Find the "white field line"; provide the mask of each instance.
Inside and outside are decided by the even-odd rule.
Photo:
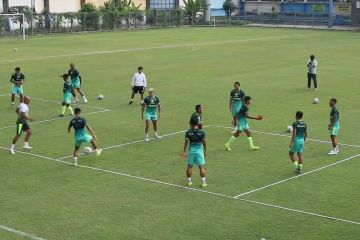
[[[34,235],[21,231],[15,229],[2,225],[0,225],[0,229],[13,233],[16,235],[24,237],[35,240],[45,240],[44,238],[38,237]]]
[[[288,211],[316,217],[333,220],[342,222],[352,224],[360,225],[360,222],[338,218],[310,212],[295,209],[274,205],[256,201],[239,198],[235,198],[231,196],[219,193],[183,186],[176,184],[151,179],[147,178],[114,171],[83,165],[79,164],[78,167],[100,172],[108,173],[109,174],[127,177],[157,184],[169,186],[186,190],[191,191],[199,192],[226,198],[228,199],[232,199],[246,202],[264,206],[274,208],[280,209]],[[21,151],[16,151],[19,153],[26,154],[32,156],[34,156],[48,160],[66,164],[69,165],[74,165],[68,162],[53,158],[35,154],[33,154]],[[0,149],[6,150],[8,149],[0,146]]]
[[[41,120],[40,121],[28,122],[29,125],[37,124],[42,123],[54,121],[66,119],[70,118],[72,116],[67,116],[69,117],[59,117],[51,119]],[[82,115],[90,115],[104,112],[108,112],[109,110],[107,109],[103,109],[105,110],[101,110],[87,113],[83,113]],[[13,128],[17,126],[15,125],[9,125],[11,126],[0,127],[0,130],[11,128]]]
[[[262,134],[266,135],[277,136],[291,138],[291,136],[289,135],[281,134],[277,133],[265,132],[261,131],[251,130],[253,132]],[[310,141],[324,143],[332,144],[330,143],[332,142],[328,141],[315,139],[309,138],[305,139],[308,141]],[[343,143],[338,143],[338,145],[352,147],[356,148],[360,148],[360,146],[358,145],[349,144]],[[232,127],[224,126],[220,125],[211,125],[214,127],[220,128],[235,129]]]
[[[238,195],[234,196],[234,198],[238,198],[243,196],[248,195],[252,193],[257,192],[264,189],[269,188],[276,185],[292,180],[301,177],[306,176],[306,175],[314,173],[330,167],[332,167],[358,157],[360,156],[360,154],[358,154],[353,156],[352,156],[342,160],[336,162],[319,168],[312,170],[286,179],[280,180],[282,181],[275,182],[271,184],[266,185],[262,187],[254,189],[250,191],[242,193]]]
[[[92,106],[85,104],[72,103],[71,105],[75,106],[79,106],[83,107],[96,109],[101,110],[109,110],[105,108]],[[33,97],[29,97],[33,100],[36,100],[46,102],[59,103],[63,103],[60,101],[52,100],[37,98]]]
[[[167,45],[151,47],[132,48],[126,49],[109,50],[103,51],[99,51],[79,53],[68,54],[54,55],[34,57],[25,58],[11,59],[4,59],[0,60],[0,63],[13,62],[23,61],[30,60],[37,60],[66,57],[92,55],[107,54],[124,52],[137,51],[153,50],[160,49],[179,48],[186,47],[199,46],[212,45],[232,43],[241,42],[260,41],[276,39],[292,38],[297,37],[303,37],[306,35],[282,35],[284,36],[265,37],[261,37],[246,39],[231,40],[223,41],[206,42],[200,43],[179,44],[175,45]]]

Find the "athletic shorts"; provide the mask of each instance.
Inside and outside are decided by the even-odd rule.
[[[76,147],[80,147],[82,143],[90,143],[92,139],[92,136],[91,136],[87,134],[81,137],[75,138],[75,145]]]
[[[143,94],[144,92],[144,87],[142,86],[133,86],[132,91],[133,89],[133,93],[138,93]]]
[[[304,140],[302,139],[295,139],[293,144],[289,151],[289,152],[294,153],[303,153],[304,147]]]
[[[240,109],[242,105],[238,104],[240,105],[232,105],[232,116],[235,117],[236,117],[236,116],[240,110]]]
[[[74,90],[75,89],[81,88],[80,87],[81,85],[80,80],[76,80],[72,81],[72,82]]]
[[[159,118],[157,118],[157,114],[155,113],[145,113],[145,120],[151,121],[149,120],[153,121],[155,121]]]
[[[205,161],[204,154],[203,152],[188,152],[187,164],[192,166],[194,165],[201,166],[205,165]]]
[[[238,131],[242,131],[247,130],[249,129],[249,125],[248,125],[247,121],[239,120],[238,123],[237,127]]]
[[[67,104],[71,104],[72,98],[72,94],[70,93],[64,93],[63,100],[64,103]]]
[[[23,95],[24,91],[23,93],[23,89],[22,86],[18,86],[14,85],[13,86],[11,90],[11,93],[14,94],[19,94]]]
[[[330,131],[330,135],[333,136],[337,136],[340,128],[339,126],[337,127],[334,126]]]
[[[16,133],[20,135],[22,135],[20,134],[24,131],[26,131],[31,128],[29,126],[25,121],[24,123],[20,123],[18,122],[16,126]]]

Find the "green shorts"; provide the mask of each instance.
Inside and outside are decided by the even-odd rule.
[[[64,103],[67,104],[71,104],[72,98],[72,94],[70,93],[64,93],[63,100]]]
[[[74,80],[73,82],[72,80],[73,88],[76,89],[80,88],[80,84],[81,86],[80,81],[81,80]]]
[[[145,113],[145,120],[151,121],[149,120],[153,121],[155,121],[159,118],[157,118],[157,114],[155,113]]]
[[[201,166],[205,165],[205,161],[204,154],[203,152],[188,152],[187,164],[191,166],[195,165],[200,166]]]
[[[80,137],[76,137],[75,140],[75,145],[76,147],[80,147],[82,143],[90,143],[92,139],[92,136],[91,136],[87,134],[85,135]]]
[[[236,116],[240,110],[240,109],[242,105],[232,105],[232,116],[235,117],[236,117]]]
[[[242,131],[247,130],[249,129],[249,125],[248,125],[247,121],[239,120],[238,123],[237,127],[238,131]]]
[[[14,94],[18,94],[23,95],[24,91],[23,93],[23,90],[22,86],[19,86],[13,85],[12,90],[11,88],[11,93]]]
[[[335,127],[335,125],[330,131],[330,135],[333,136],[337,136],[340,128],[339,126]]]
[[[289,151],[289,152],[294,153],[303,153],[304,147],[304,140],[302,139],[295,139],[293,144]]]

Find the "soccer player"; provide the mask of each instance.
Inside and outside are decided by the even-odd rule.
[[[298,111],[297,111],[295,116],[296,120],[292,125],[293,129],[292,137],[289,146],[290,150],[289,151],[289,155],[291,160],[294,164],[296,173],[301,173],[302,167],[304,161],[303,157],[303,153],[304,143],[307,137],[307,125],[302,121],[303,113],[304,112]],[[296,161],[295,157],[295,153],[297,153],[298,157],[298,161]]]
[[[233,123],[235,128],[233,132],[234,134],[237,130],[237,125],[235,125],[236,120],[236,116],[240,109],[243,104],[243,98],[245,97],[245,93],[240,88],[240,84],[239,82],[235,82],[234,84],[234,88],[231,92],[230,94],[229,107],[233,117]]]
[[[74,164],[76,167],[77,165],[77,159],[79,155],[79,150],[83,142],[86,143],[91,143],[93,151],[94,153],[95,151],[97,156],[101,155],[102,150],[97,148],[96,141],[96,136],[94,132],[90,126],[87,122],[85,118],[81,117],[81,109],[79,108],[75,108],[75,116],[70,122],[68,128],[68,133],[70,133],[71,128],[74,128],[75,143],[75,147],[73,152]],[[88,134],[86,130],[90,132],[91,136]]]
[[[331,155],[335,155],[340,152],[339,151],[337,140],[337,136],[340,128],[340,122],[339,113],[336,103],[337,105],[337,99],[333,98],[331,98],[329,102],[329,106],[331,107],[330,118],[330,123],[328,126],[329,131],[330,129],[331,140],[333,149],[327,154]]]
[[[68,76],[67,74],[63,74],[62,77],[64,81],[63,90],[63,97],[61,114],[58,116],[63,117],[64,117],[66,109],[68,109],[70,112],[71,117],[74,113],[72,108],[70,105],[72,96],[75,95],[76,97],[76,92],[75,94],[74,89],[72,84],[69,80],[68,82]]]
[[[187,131],[185,135],[185,139],[183,153],[184,158],[187,159],[187,164],[188,166],[186,171],[187,181],[187,185],[190,186],[192,185],[192,170],[194,165],[198,166],[199,168],[201,180],[201,187],[207,187],[206,179],[205,164],[205,159],[207,148],[205,136],[205,132],[197,127],[199,126],[195,124],[191,126],[191,128]]]
[[[158,131],[157,121],[159,117],[160,120],[160,114],[161,110],[159,98],[155,96],[154,89],[150,87],[149,92],[149,96],[148,96],[144,99],[144,103],[142,104],[141,117],[143,120],[144,118],[144,111],[146,107],[145,116],[145,124],[146,124],[145,128],[145,132],[146,136],[145,137],[145,141],[148,142],[149,140],[149,132],[148,134],[151,120],[153,124],[153,128],[155,132],[155,138],[159,139],[161,138],[158,134],[157,129]],[[158,116],[157,113],[157,109],[158,111]]]
[[[85,95],[84,94],[81,89],[81,77],[78,71],[75,67],[74,63],[71,63],[70,66],[70,68],[67,75],[71,77],[71,81],[73,85],[73,87],[83,98],[84,103],[87,103],[88,101]],[[74,102],[75,102],[79,101],[77,95],[75,95],[75,99]]]
[[[249,107],[248,107],[251,103],[251,97],[247,95],[244,99],[244,103],[240,109],[241,110],[237,113],[235,121],[234,121],[237,126],[237,130],[234,134],[225,144],[225,148],[230,151],[231,150],[231,145],[236,139],[243,131],[246,133],[248,141],[249,141],[250,149],[252,150],[256,150],[260,148],[258,146],[254,146],[253,141],[247,120],[248,119],[261,120],[264,118],[261,116],[253,117],[249,116],[248,111],[249,113]]]
[[[195,107],[195,111],[191,116],[189,122],[190,127],[195,126],[193,125],[197,125],[199,129],[202,129],[202,115],[203,109],[201,104],[197,104]]]
[[[141,103],[142,105],[144,101],[144,97],[143,97],[145,90],[147,86],[147,82],[145,74],[143,72],[143,67],[139,66],[141,67],[138,67],[138,72],[135,73],[133,77],[131,82],[132,90],[131,99],[129,103],[127,104],[131,105],[134,101],[134,98],[136,93],[140,93],[141,97]]]
[[[314,84],[314,88],[316,92],[317,90],[317,83],[316,72],[318,63],[316,59],[315,61],[315,56],[311,54],[310,59],[307,64],[308,71],[307,75],[308,81],[306,90],[307,89],[308,91],[311,87],[311,80],[313,80]]]
[[[20,67],[16,67],[15,69],[15,73],[12,74],[10,80],[10,81],[13,85],[12,89],[11,90],[11,96],[12,108],[15,104],[15,95],[18,94],[19,94],[20,98],[20,103],[24,102],[23,101],[24,92],[22,86],[25,80],[25,76],[24,74],[20,72]]]
[[[29,149],[33,148],[29,146],[29,140],[31,136],[32,133],[27,121],[33,121],[33,118],[28,115],[29,109],[30,98],[28,96],[24,96],[23,101],[24,99],[24,102],[20,104],[16,110],[17,115],[18,113],[18,118],[16,124],[16,134],[9,149],[9,150],[11,154],[15,154],[15,145],[18,140],[23,132],[25,132],[26,133],[23,148],[25,149]]]

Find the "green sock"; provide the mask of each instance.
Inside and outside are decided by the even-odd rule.
[[[226,145],[230,145],[232,143],[236,140],[236,137],[235,136],[231,136],[229,140],[228,141],[227,143],[226,141]]]
[[[74,114],[73,110],[71,106],[69,106],[68,109],[69,109],[71,114],[74,115]]]
[[[302,164],[298,164],[299,168],[302,169]]]
[[[65,114],[66,106],[62,106],[62,109],[61,114]]]
[[[249,144],[252,149],[254,147],[252,137],[248,137]]]

